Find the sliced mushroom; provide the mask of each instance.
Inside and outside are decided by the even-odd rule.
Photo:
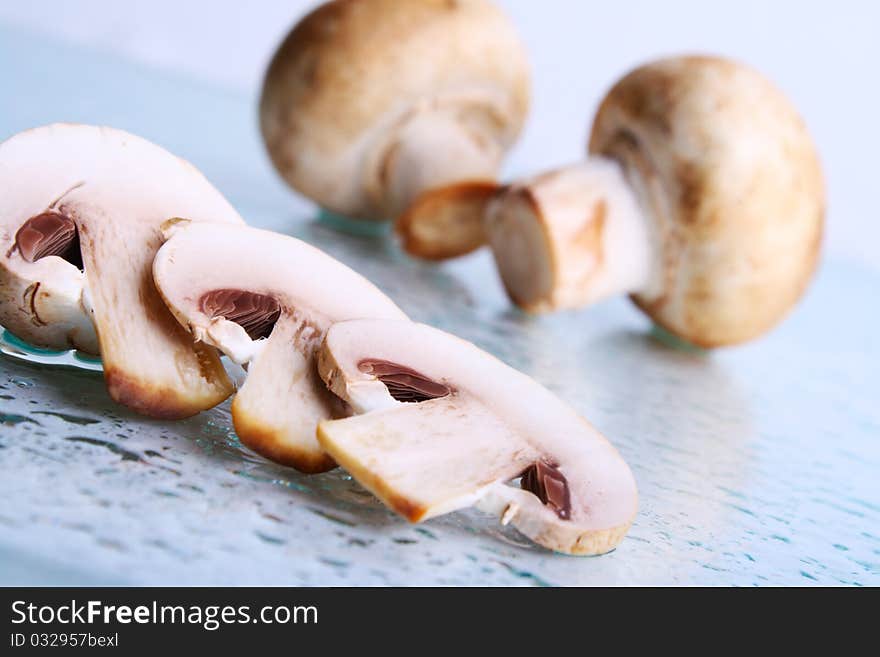
[[[335,321],[354,318],[406,318],[402,311],[369,281],[322,252],[294,238],[250,227],[171,221],[165,226],[167,240],[155,257],[153,275],[159,291],[179,323],[188,328],[197,344],[214,346],[247,369],[247,378],[233,400],[232,413],[235,429],[242,442],[268,458],[306,472],[318,472],[333,468],[335,463],[318,445],[314,431],[319,420],[348,414],[344,404],[328,393],[317,374],[314,357],[328,326]]]
[[[144,415],[168,418],[185,417],[218,404],[232,392],[231,383],[214,351],[195,345],[166,309],[150,277],[152,259],[162,240],[159,225],[173,215],[218,222],[243,223],[233,208],[193,166],[141,138],[114,129],[82,125],[58,124],[25,131],[0,144],[0,323],[22,339],[36,345],[59,349],[75,348],[101,357],[110,396]]]
[[[357,320],[334,324],[328,331],[318,357],[318,371],[330,390],[347,402],[357,416],[321,422],[318,427],[318,441],[351,475],[388,505],[413,523],[471,505],[497,515],[504,524],[510,523],[530,539],[550,549],[573,554],[599,554],[613,549],[627,532],[637,510],[637,488],[629,468],[611,444],[572,409],[538,383],[467,342],[425,325],[399,321]],[[520,477],[520,488],[508,484]]]
[[[396,219],[407,249],[419,256],[436,258],[462,254],[484,243],[481,220],[501,161],[521,130],[529,104],[529,72],[524,48],[508,19],[489,0],[418,1],[376,0],[369,2],[338,0],[321,5],[297,23],[275,54],[264,80],[260,109],[262,134],[274,165],[291,186],[335,213],[367,219]],[[443,229],[453,220],[459,230]]]
[[[708,348],[751,340],[778,323],[802,295],[816,266],[823,226],[825,202],[823,178],[816,150],[800,116],[780,91],[756,71],[723,58],[683,57],[659,61],[634,70],[615,85],[602,103],[592,129],[590,161],[512,184],[488,205],[486,230],[504,284],[514,302],[531,312],[581,306],[613,294],[627,293],[654,321],[689,342]]]

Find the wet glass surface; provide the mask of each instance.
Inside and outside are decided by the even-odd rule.
[[[19,102],[0,105],[1,135],[59,119],[101,123],[135,131],[192,160],[230,199],[250,223],[300,237],[326,250],[382,287],[412,318],[456,332],[537,379],[573,405],[612,440],[632,467],[640,487],[640,512],[630,533],[615,552],[598,558],[565,557],[536,548],[492,519],[471,510],[411,526],[390,513],[341,471],[309,477],[267,462],[242,447],[231,428],[228,404],[176,424],[143,418],[111,403],[96,362],[71,353],[32,352],[6,333],[0,345],[0,583],[277,584],[880,584],[880,420],[878,275],[843,262],[826,262],[805,300],[778,330],[753,344],[708,354],[666,341],[625,299],[613,299],[588,310],[533,318],[510,308],[485,252],[439,266],[411,261],[400,252],[386,229],[325,217],[281,186],[261,150],[252,100],[80,51],[0,31],[0,72]]]

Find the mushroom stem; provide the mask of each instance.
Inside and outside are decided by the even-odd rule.
[[[587,161],[545,173],[534,178],[514,183],[505,189],[488,205],[485,228],[505,289],[515,303],[531,313],[583,306],[616,294],[643,292],[649,288],[654,265],[654,237],[647,219],[619,164],[609,159],[597,157]]]
[[[407,121],[383,155],[378,167],[379,184],[378,189],[384,200],[384,209],[389,217],[398,218],[426,193],[460,183],[466,184],[493,182],[502,156],[501,148],[493,139],[483,138],[478,126],[470,126],[457,115],[452,108],[422,111]]]

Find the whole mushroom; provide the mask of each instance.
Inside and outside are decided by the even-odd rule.
[[[318,376],[314,355],[331,323],[354,318],[406,319],[404,313],[369,281],[317,249],[292,237],[245,226],[170,221],[164,226],[167,240],[157,253],[152,272],[159,291],[177,320],[192,333],[191,341],[222,350],[231,360],[247,368],[247,377],[232,402],[232,416],[237,436],[250,448],[272,460],[308,472],[321,472],[336,465],[318,444],[315,435],[318,420],[348,415],[345,405],[328,392]]]
[[[193,343],[166,308],[153,283],[151,272],[153,257],[162,242],[160,225],[171,216],[236,224],[244,223],[229,203],[191,164],[136,136],[110,128],[57,123],[19,133],[0,144],[0,323],[20,338],[36,345],[58,349],[76,349],[101,356],[108,390],[113,399],[141,413],[162,418],[183,418],[218,404],[232,392],[232,386],[214,350]]]
[[[488,512],[548,549],[571,554],[601,554],[614,548],[626,533],[637,511],[637,488],[631,472],[614,447],[592,426],[543,386],[465,341],[420,323],[382,320],[356,320],[337,323],[329,328],[318,356],[318,371],[330,390],[348,403],[355,415],[349,418],[323,421],[318,425],[318,441],[347,472],[394,510],[414,523],[472,505]],[[519,487],[509,484],[519,478]]]
[[[319,6],[296,25],[276,52],[266,73],[260,104],[260,126],[274,166],[291,186],[333,212],[352,217],[377,220],[394,219],[406,250],[428,259],[461,255],[485,243],[482,222],[485,204],[495,191],[496,172],[523,125],[529,104],[529,74],[525,51],[509,20],[489,0],[336,0]]]
[[[743,342],[759,335],[778,323],[802,295],[816,267],[823,229],[826,196],[817,152],[803,122],[789,101],[771,82],[749,67],[718,57],[678,57],[650,63],[629,73],[613,87],[601,104],[592,127],[589,161],[511,184],[488,206],[486,231],[503,283],[514,302],[531,312],[581,306],[614,294],[625,293],[659,325],[696,346],[714,347]]]

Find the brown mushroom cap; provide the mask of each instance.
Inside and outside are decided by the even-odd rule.
[[[419,172],[417,184],[446,185],[490,177],[523,125],[528,105],[528,68],[523,48],[508,19],[488,0],[337,0],[320,6],[300,21],[278,49],[266,73],[260,106],[261,129],[272,161],[290,185],[332,211],[349,216],[373,219],[394,218],[398,205],[393,177],[414,171],[406,157],[400,157],[400,140],[425,140],[432,159],[442,158],[444,149],[431,146],[433,120],[421,121],[428,114],[459,134],[455,149],[474,152],[489,165],[469,168],[459,155],[459,167],[434,166],[434,171]],[[397,165],[404,173],[388,173]]]
[[[231,393],[232,386],[215,352],[192,342],[165,307],[150,276],[153,257],[162,241],[160,225],[171,216],[185,216],[195,221],[243,223],[228,201],[191,165],[143,139],[116,129],[57,123],[23,132],[0,144],[0,322],[18,336],[34,344],[60,349],[76,348],[101,355],[109,393],[117,401],[147,415],[172,418],[189,416],[219,403]]]
[[[405,321],[353,320],[332,325],[318,355],[318,369],[327,386],[354,409],[354,417],[319,423],[318,440],[343,468],[394,510],[414,522],[472,505],[494,514],[546,548],[574,554],[598,554],[612,549],[625,536],[637,509],[637,488],[631,472],[614,447],[591,425],[544,387],[468,342],[428,326]],[[521,477],[520,487],[507,483]]]
[[[659,324],[694,344],[710,347],[741,342],[757,336],[779,322],[802,295],[816,267],[822,235],[825,207],[824,182],[816,150],[802,119],[784,95],[761,74],[741,64],[715,57],[678,57],[655,62],[632,71],[611,89],[596,115],[589,146],[591,153],[619,159],[657,234],[656,277],[648,289],[635,293],[632,300]]]
[[[156,255],[152,272],[159,290],[177,320],[193,334],[190,339],[222,350],[234,361],[247,367],[247,378],[232,402],[232,415],[237,434],[245,444],[270,459],[309,473],[327,470],[336,465],[320,447],[315,438],[316,424],[322,419],[347,415],[343,404],[326,390],[317,374],[314,356],[329,325],[336,321],[362,317],[406,318],[404,314],[391,300],[365,278],[319,250],[292,237],[250,227],[171,221],[165,226],[169,238]]]

